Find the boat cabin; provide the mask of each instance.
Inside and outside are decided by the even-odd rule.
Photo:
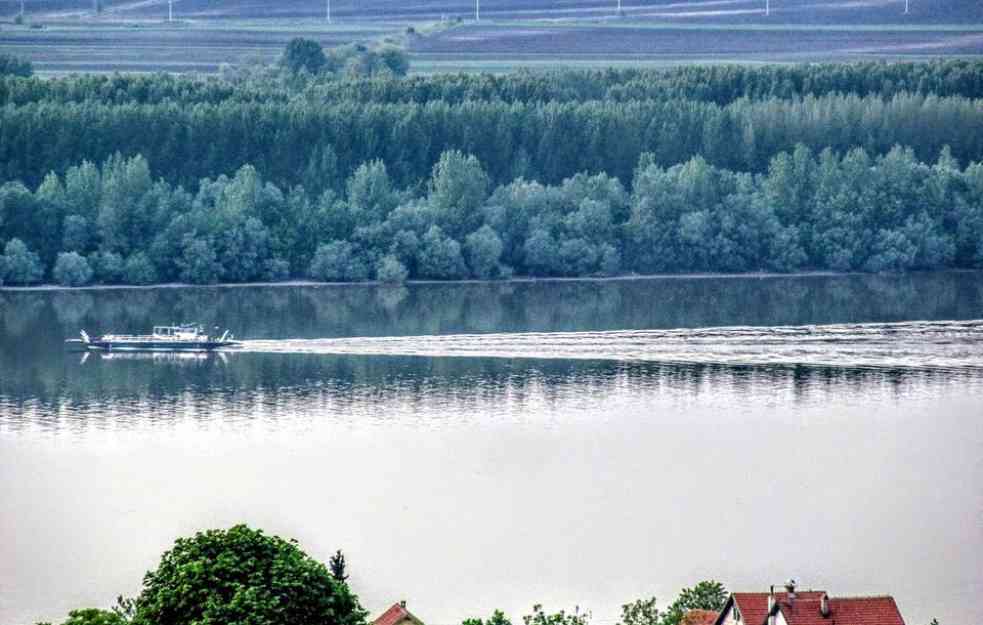
[[[195,339],[201,336],[201,330],[198,326],[190,325],[185,326],[154,326],[153,331],[153,335],[158,338],[179,339]]]

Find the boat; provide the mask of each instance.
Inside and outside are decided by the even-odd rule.
[[[106,334],[99,337],[92,337],[83,330],[80,331],[81,341],[71,339],[66,343],[77,344],[88,350],[107,352],[129,351],[136,352],[204,352],[241,345],[227,329],[220,337],[213,337],[206,333],[201,326],[194,324],[184,324],[172,326],[155,326],[150,335],[128,335]]]

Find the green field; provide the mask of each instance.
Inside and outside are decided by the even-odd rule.
[[[920,60],[944,57],[978,57],[983,55],[983,25],[927,24],[919,26],[862,24],[857,26],[834,25],[710,24],[668,24],[639,21],[555,23],[530,21],[462,23],[439,28],[430,23],[412,24],[419,34],[407,42],[415,73],[458,71],[506,72],[518,68],[660,67],[690,63],[783,63],[870,60]],[[251,19],[176,23],[55,23],[39,28],[6,24],[0,27],[0,51],[29,59],[42,76],[82,72],[217,72],[221,65],[274,61],[292,36],[316,38],[324,47],[389,38],[402,40],[407,24],[375,22],[327,24],[313,19],[268,20]]]

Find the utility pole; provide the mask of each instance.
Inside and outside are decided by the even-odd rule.
[[[25,13],[25,0],[20,0],[20,16],[23,20]]]
[[[617,3],[617,12],[619,16],[622,14],[622,0],[618,0]]]
[[[480,0],[475,0],[475,18],[476,22],[480,22]]]
[[[770,16],[770,0],[766,0],[766,16]]]
[[[330,24],[332,20],[331,15],[331,0],[326,0],[326,21]]]
[[[173,20],[173,0],[168,0],[168,22],[172,22]]]
[[[905,7],[904,14],[909,14],[909,0],[905,0]]]

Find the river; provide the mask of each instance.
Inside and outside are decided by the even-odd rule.
[[[983,272],[944,272],[893,276],[716,277],[633,280],[355,286],[0,291],[0,625],[62,619],[74,607],[109,607],[117,595],[138,593],[142,576],[179,535],[244,522],[296,540],[322,562],[340,547],[348,559],[352,585],[373,616],[400,598],[428,625],[448,625],[501,608],[517,622],[538,602],[549,610],[589,608],[595,625],[614,625],[624,602],[655,595],[665,607],[681,588],[711,577],[738,591],[761,591],[790,577],[834,595],[893,594],[909,625],[983,623],[983,608],[975,599],[983,580]],[[244,343],[237,351],[205,356],[85,354],[66,352],[62,342],[80,331],[140,333],[157,324],[186,321],[231,328]]]

